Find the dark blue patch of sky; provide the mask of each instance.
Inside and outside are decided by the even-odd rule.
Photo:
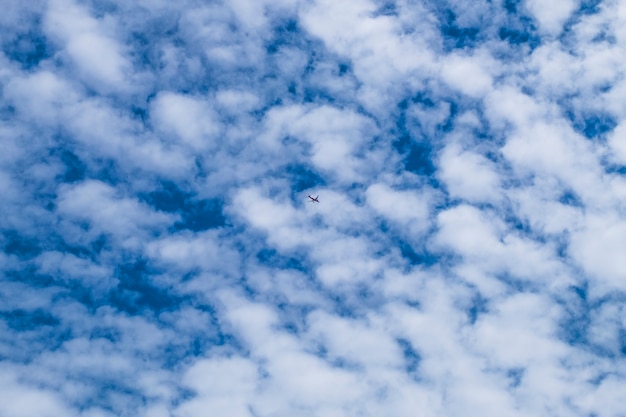
[[[164,181],[159,184],[159,189],[143,195],[139,197],[148,204],[160,211],[171,213],[177,213],[181,216],[181,220],[174,225],[174,230],[189,230],[197,232],[219,227],[226,225],[227,219],[223,211],[223,201],[219,199],[199,199],[195,194],[182,190],[177,184],[168,181]]]
[[[470,307],[467,310],[468,319],[470,324],[474,325],[481,314],[488,312],[488,300],[482,296],[479,292],[476,292],[471,299]]]
[[[41,61],[51,58],[56,50],[50,44],[39,26],[39,22],[35,21],[36,25],[31,28],[24,28],[24,32],[17,33],[13,38],[7,41],[2,45],[2,49],[6,56],[11,60],[18,63],[25,70],[31,70],[38,66]]]
[[[147,261],[143,260],[136,260],[129,263],[122,264],[116,267],[115,277],[119,279],[119,283],[117,287],[111,291],[109,296],[111,304],[121,311],[127,312],[131,314],[138,314],[145,310],[157,313],[174,310],[180,306],[184,299],[183,297],[175,295],[166,289],[154,285],[151,281],[151,276],[159,272],[152,269]]]
[[[402,338],[396,339],[396,341],[402,350],[402,352],[405,364],[405,371],[409,374],[414,375],[418,370],[421,361],[421,357],[418,352],[409,340]]]

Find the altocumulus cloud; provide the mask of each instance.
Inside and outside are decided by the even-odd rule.
[[[237,417],[442,416],[626,416],[626,262],[626,104],[626,3],[616,0],[498,0],[212,1],[4,0],[0,17],[0,209],[0,269],[0,415],[13,417],[122,416],[168,417],[227,416]],[[320,195],[320,204],[307,204],[306,194]]]

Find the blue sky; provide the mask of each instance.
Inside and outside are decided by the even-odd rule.
[[[238,417],[451,416],[624,416],[626,372],[626,182],[625,27],[626,5],[619,1],[355,0],[233,0],[229,1],[5,0],[0,18],[0,207],[3,214],[0,224],[0,415],[16,417],[192,417],[208,415]],[[307,194],[319,195],[320,204],[307,203]]]

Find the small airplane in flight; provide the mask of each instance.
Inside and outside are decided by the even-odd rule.
[[[319,203],[318,196],[319,198],[319,195],[315,197],[315,198],[310,195],[308,195],[309,200],[310,198],[309,202],[315,202]]]

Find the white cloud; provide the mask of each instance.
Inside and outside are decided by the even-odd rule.
[[[276,202],[262,194],[260,189],[243,189],[234,197],[234,209],[236,213],[245,218],[251,225],[264,231],[270,234],[270,241],[279,248],[293,248],[309,239],[309,237],[301,233],[294,225],[298,223],[300,219],[299,213],[287,202]]]
[[[120,240],[124,246],[137,247],[142,244],[142,237],[146,236],[142,229],[153,227],[161,227],[171,224],[176,220],[176,216],[156,212],[132,198],[118,197],[117,192],[113,187],[99,181],[86,181],[76,185],[63,187],[59,195],[58,208],[59,214],[77,226],[70,231],[67,239],[80,241],[86,237],[90,240],[97,238],[100,233],[108,233]],[[90,224],[87,230],[80,229],[80,223],[85,221]]]
[[[573,260],[577,264],[583,267],[587,274],[594,277],[600,293],[609,292],[615,290],[624,290],[626,283],[621,279],[625,272],[622,263],[614,261],[626,247],[624,236],[626,229],[626,223],[613,213],[591,213],[586,216],[581,228],[573,232],[570,249]]]
[[[238,269],[239,257],[237,252],[225,245],[220,244],[220,234],[210,231],[195,234],[183,233],[166,237],[162,239],[151,241],[146,247],[146,254],[157,263],[175,267],[183,271],[193,270],[198,268],[206,272],[210,271],[219,273],[236,274]]]
[[[565,0],[557,2],[543,2],[539,0],[529,0],[525,3],[539,24],[539,28],[547,34],[556,35],[561,32],[563,25],[573,11],[577,8],[578,4],[577,0]]]
[[[357,320],[352,320],[341,318],[325,313],[312,313],[307,319],[309,327],[309,337],[325,346],[331,359],[341,359],[349,363],[355,362],[358,366],[372,367],[371,371],[376,372],[377,369],[389,367],[393,369],[402,366],[400,348],[384,328],[377,328],[376,324],[383,325],[382,323],[377,323],[366,325]]]
[[[259,98],[254,93],[245,91],[231,90],[220,90],[216,95],[216,99],[217,103],[228,111],[234,113],[249,111],[258,108],[261,103]]]
[[[86,9],[76,4],[71,0],[53,0],[49,5],[46,15],[45,27],[49,35],[63,46],[63,51],[76,67],[81,78],[85,82],[91,87],[104,92],[132,87],[127,75],[130,71],[130,65],[125,56],[123,48],[112,35],[115,33],[115,27],[110,27],[111,20],[99,20],[92,17]]]
[[[589,337],[592,343],[601,348],[613,354],[618,354],[621,347],[620,338],[620,330],[626,327],[626,312],[621,304],[608,302],[600,305],[598,309],[594,310],[591,315],[591,322],[589,332]]]
[[[176,138],[186,145],[192,147],[194,151],[205,152],[214,149],[219,143],[220,124],[213,110],[205,100],[194,98],[188,96],[172,93],[161,93],[152,104],[151,119],[159,130],[166,134],[174,134]]]
[[[518,213],[524,220],[530,223],[533,229],[539,232],[553,235],[557,235],[574,230],[580,227],[583,216],[583,212],[581,207],[577,207],[559,202],[560,198],[558,186],[554,181],[546,180],[548,181],[537,181],[531,186],[511,192],[511,199],[516,202]]]
[[[81,282],[97,291],[106,291],[117,285],[118,281],[112,277],[112,270],[107,266],[94,264],[88,260],[80,258],[71,254],[66,254],[56,251],[44,252],[36,259],[39,266],[39,271],[44,274],[49,274],[56,277],[62,281],[70,281],[75,280]]]
[[[491,67],[495,66],[493,60],[486,51],[478,51],[474,56],[465,56],[457,54],[452,54],[443,58],[440,64],[442,79],[450,85],[465,94],[472,96],[483,96],[491,90],[493,77]]]
[[[374,172],[381,169],[388,155],[384,147],[370,142],[376,137],[378,130],[371,119],[360,113],[353,111],[325,105],[316,107],[302,106],[277,106],[268,111],[264,118],[261,134],[254,134],[255,139],[250,158],[258,158],[260,153],[277,168],[285,165],[285,157],[305,164],[324,175],[329,175],[342,184],[348,184],[362,181]]]
[[[533,281],[550,286],[563,284],[569,281],[567,273],[554,254],[555,248],[550,245],[543,245],[509,230],[507,226],[499,219],[493,219],[489,214],[467,205],[462,205],[441,212],[438,216],[439,229],[433,241],[435,247],[448,248],[462,257],[467,264],[478,263],[479,267],[487,274],[500,274],[504,273],[519,279]],[[524,262],[519,261],[524,258]]]
[[[615,128],[615,130],[609,135],[608,142],[608,149],[609,151],[607,156],[611,158],[612,162],[622,165],[626,165],[626,140],[624,140],[624,133],[626,133],[626,125],[621,124]]]
[[[435,67],[433,54],[422,37],[427,37],[433,29],[426,8],[420,5],[410,4],[410,10],[402,8],[403,12],[410,13],[415,20],[411,21],[410,34],[404,35],[400,19],[390,16],[372,16],[377,8],[373,2],[365,0],[346,3],[339,3],[325,0],[309,4],[301,9],[300,13],[303,24],[308,31],[323,40],[329,49],[347,57],[353,62],[355,75],[362,83],[358,93],[359,100],[363,106],[377,112],[383,112],[390,104],[391,92],[396,82],[405,82],[404,77],[414,77],[417,84],[421,78],[420,73],[431,74]],[[422,36],[422,31],[426,32],[426,36]]]
[[[15,107],[21,111],[25,118],[49,125],[58,123],[59,111],[63,106],[68,104],[77,99],[77,93],[75,88],[68,81],[49,71],[44,70],[21,77],[16,77],[10,80],[4,90],[4,98],[12,102]]]
[[[492,308],[494,312],[486,315],[477,322],[474,341],[493,366],[500,368],[539,368],[553,363],[553,357],[557,357],[564,355],[568,349],[563,344],[552,339],[558,318],[558,309],[543,297],[531,294],[519,294],[505,299],[494,304]],[[533,346],[535,350],[529,350],[527,346]]]
[[[257,366],[250,361],[243,358],[233,357],[231,358],[219,358],[198,360],[186,373],[182,382],[197,393],[198,397],[191,400],[179,407],[176,414],[180,416],[196,416],[202,413],[221,415],[230,415],[239,417],[250,416],[249,406],[250,396],[255,392],[258,376]]]
[[[269,113],[265,122],[266,130],[261,138],[262,142],[273,151],[278,151],[281,147],[281,140],[287,135],[292,135],[301,140],[307,145],[310,161],[316,168],[332,174],[338,181],[346,183],[362,181],[368,174],[379,167],[384,162],[383,157],[376,149],[369,149],[369,141],[376,135],[377,131],[373,121],[361,114],[348,110],[343,110],[328,106],[321,106],[311,109],[298,106],[292,106],[273,110]]]
[[[450,143],[443,151],[440,157],[439,161],[441,172],[440,176],[446,185],[451,196],[467,200],[471,202],[496,202],[501,194],[500,189],[500,177],[496,171],[495,164],[483,156],[470,150],[463,150],[459,144],[455,143]]]
[[[626,199],[623,90],[623,6],[607,1],[579,13],[576,0],[557,4],[447,1],[307,1],[198,3],[193,1],[81,2],[66,0],[27,3],[8,0],[1,17],[0,187],[3,191],[0,231],[0,370],[0,414],[14,416],[49,415],[191,417],[208,414],[251,417],[377,415],[448,416],[472,413],[489,416],[584,415],[623,415],[623,293],[624,211]],[[418,155],[415,146],[429,170],[411,172]],[[320,195],[320,203],[307,203],[307,194]]]
[[[410,234],[414,239],[420,234],[427,230],[430,213],[430,207],[433,199],[432,192],[427,189],[420,192],[420,193],[408,190],[397,191],[384,184],[376,183],[367,188],[366,195],[368,204],[379,214],[398,224],[408,228]]]
[[[0,413],[17,417],[33,417],[37,416],[46,417],[55,417],[76,415],[71,410],[55,393],[19,383],[18,376],[13,372],[4,372],[0,380]]]

